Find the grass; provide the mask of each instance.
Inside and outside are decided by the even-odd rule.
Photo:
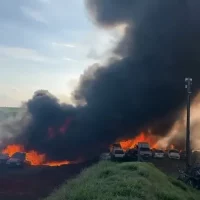
[[[0,111],[4,112],[5,113],[19,112],[25,110],[23,108],[19,107],[0,107]]]
[[[183,183],[171,177],[169,177],[160,171],[151,164],[145,163],[114,163],[105,161],[107,162],[101,162],[85,170],[76,178],[67,182],[54,192],[52,195],[44,200],[200,200],[200,192],[188,187]]]

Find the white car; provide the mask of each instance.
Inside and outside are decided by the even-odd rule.
[[[118,159],[123,159],[125,156],[125,152],[121,149],[115,149],[114,151],[113,149],[112,156],[113,158]]]
[[[102,155],[101,153],[100,160],[111,160],[111,156],[110,153],[103,153]]]
[[[165,154],[163,150],[155,150],[153,156],[155,158],[164,158],[165,156]]]
[[[142,147],[138,149],[139,151],[139,155],[143,157],[152,157],[152,153],[150,149],[151,148],[146,147]]]
[[[180,159],[180,155],[179,151],[174,149],[175,150],[169,150],[168,153],[168,157],[171,159],[175,159],[179,160]]]

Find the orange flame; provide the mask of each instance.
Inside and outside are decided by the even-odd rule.
[[[2,153],[10,155],[8,156],[11,157],[14,153],[19,152],[24,152],[25,151],[23,146],[21,145],[10,145],[6,147],[2,152]]]
[[[171,150],[175,149],[175,145],[171,144],[173,145],[170,145],[170,149],[173,149]]]
[[[26,159],[31,165],[35,166],[40,165],[57,166],[65,165],[73,163],[74,162],[68,161],[59,161],[61,162],[54,161],[50,162],[46,162],[46,156],[45,154],[41,154],[33,150],[31,151],[26,152],[24,146],[22,145],[18,145],[14,144],[12,145],[8,145],[2,152],[2,153],[7,154],[11,157],[14,153],[19,152],[25,152],[26,154]]]
[[[157,141],[158,143],[158,139],[157,137],[150,134],[148,134],[148,135],[142,132],[143,133],[141,133],[136,137],[134,139],[130,139],[125,141],[124,140],[120,141],[120,143],[121,147],[125,150],[132,148],[134,148],[134,146],[140,142],[145,142],[149,143],[150,147],[153,148],[158,148]]]
[[[53,161],[51,162],[45,163],[44,165],[52,166],[52,167],[66,165],[71,164],[70,161],[64,161],[56,162],[58,161]]]
[[[35,165],[41,165],[45,160],[45,154],[40,154],[35,151],[32,150],[32,151],[27,152],[26,155],[26,160],[31,163],[31,165],[37,166]]]

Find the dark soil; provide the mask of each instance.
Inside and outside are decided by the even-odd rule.
[[[61,184],[65,181],[73,177],[86,167],[90,165],[87,164],[78,164],[74,165],[70,165],[59,167],[32,167],[24,169],[8,169],[2,166],[0,168],[0,199],[5,200],[37,200],[43,198],[47,196],[55,189]]]

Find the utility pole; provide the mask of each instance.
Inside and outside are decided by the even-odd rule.
[[[187,171],[190,167],[191,163],[191,155],[190,138],[190,98],[192,93],[191,90],[192,82],[192,78],[185,78],[185,87],[187,91],[187,113],[186,130],[186,169]]]

